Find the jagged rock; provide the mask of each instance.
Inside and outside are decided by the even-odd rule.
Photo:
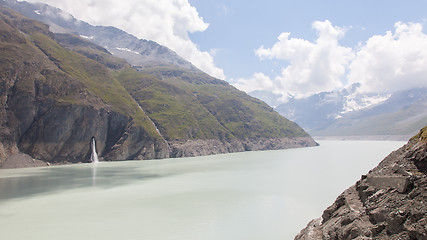
[[[381,176],[369,176],[367,179],[368,184],[377,188],[388,188],[388,187],[396,189],[398,192],[402,193],[406,192],[407,188],[409,184],[409,177],[405,176],[391,176],[387,175],[383,176],[379,175]]]
[[[375,168],[365,175],[355,184],[343,192],[330,207],[324,211],[321,219],[311,221],[295,238],[296,240],[307,239],[395,239],[411,239],[427,240],[427,178],[426,173],[427,153],[427,141],[417,138],[413,138],[406,145],[390,154]],[[427,128],[423,128],[424,133]]]

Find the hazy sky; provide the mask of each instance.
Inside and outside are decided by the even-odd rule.
[[[329,0],[323,1],[313,0],[288,1],[284,0],[105,0],[31,0],[31,2],[44,2],[63,9],[80,19],[96,25],[110,25],[115,26],[139,37],[156,41],[167,46],[209,74],[226,80],[245,91],[268,90],[285,95],[305,96],[322,91],[327,91],[341,88],[357,82],[361,83],[360,91],[366,92],[379,91],[394,91],[411,87],[427,86],[427,0]]]

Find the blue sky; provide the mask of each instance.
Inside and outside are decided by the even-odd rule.
[[[335,0],[322,1],[310,0],[290,1],[274,0],[121,0],[28,0],[32,2],[40,1],[58,7],[80,19],[95,25],[114,26],[124,30],[138,37],[155,41],[170,48],[208,74],[228,81],[238,88],[249,93],[256,90],[262,90],[280,95],[280,101],[286,101],[288,96],[303,97],[323,91],[330,91],[345,88],[355,83],[360,83],[359,93],[389,93],[415,87],[427,87],[427,36],[425,28],[427,23],[427,0]]]
[[[190,4],[196,7],[200,15],[210,26],[203,32],[198,32],[190,35],[191,39],[199,46],[201,50],[208,51],[212,49],[218,49],[214,58],[217,66],[222,67],[227,78],[240,78],[250,77],[254,71],[261,71],[272,76],[271,70],[279,71],[286,63],[274,61],[261,61],[253,52],[261,46],[273,46],[281,32],[290,32],[292,37],[305,39],[311,41],[315,40],[316,33],[311,26],[314,21],[321,21],[328,20],[334,25],[347,28],[345,35],[340,41],[343,46],[355,47],[361,41],[367,41],[372,35],[382,34],[393,29],[394,24],[399,21],[425,23],[427,16],[427,1],[413,0],[406,1],[386,0],[361,0],[355,1],[331,0],[327,1],[311,0],[290,1],[270,0],[256,1],[234,0],[189,0]]]

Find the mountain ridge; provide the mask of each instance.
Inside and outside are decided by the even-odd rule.
[[[116,57],[104,48],[96,45],[76,35],[64,34],[55,34],[49,31],[47,25],[24,17],[1,6],[2,39],[0,59],[2,68],[1,87],[0,164],[5,167],[14,165],[9,160],[22,153],[28,154],[34,162],[38,159],[53,163],[82,162],[89,160],[89,142],[92,136],[96,137],[98,154],[101,160],[148,159],[191,156],[253,150],[280,149],[292,147],[315,146],[314,140],[294,123],[282,117],[266,104],[241,92],[222,80],[216,79],[196,69],[189,69],[174,65],[150,66],[138,71],[124,60]]]
[[[151,40],[139,39],[132,35],[118,28],[110,26],[106,27],[102,26],[93,26],[83,21],[76,19],[71,15],[59,9],[46,4],[39,3],[19,2],[15,0],[2,0],[0,3],[1,4],[18,12],[29,18],[44,22],[50,26],[50,30],[55,33],[61,33],[76,34],[87,39],[96,44],[105,48],[112,54],[125,59],[133,66],[164,66],[173,65],[188,69],[196,70],[196,67],[165,46],[159,44]]]
[[[377,95],[378,94],[364,95],[358,94],[351,90],[345,90],[319,93],[304,99],[292,99],[287,103],[279,105],[275,109],[284,116],[298,123],[311,134],[317,137],[338,137],[336,138],[371,136],[404,136],[403,140],[415,134],[424,125],[427,120],[426,102],[427,96],[427,88],[415,88],[389,94]],[[367,102],[372,101],[372,103],[367,104]]]

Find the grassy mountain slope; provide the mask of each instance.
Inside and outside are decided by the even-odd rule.
[[[266,104],[236,89],[224,81],[212,77],[198,70],[185,69],[175,66],[164,66],[146,68],[139,66],[134,68],[124,67],[113,74],[150,117],[164,137],[168,140],[209,139],[214,138],[224,140],[235,138],[241,139],[263,137],[283,138],[288,137],[309,137],[306,133],[294,123],[282,117]],[[68,48],[79,49],[79,52],[87,56],[91,53],[99,56],[103,54],[102,49],[94,49],[94,47],[85,47],[86,43],[75,41],[73,45],[68,43]],[[96,57],[101,62],[110,62],[104,58]],[[66,35],[61,35],[63,39]],[[63,41],[59,42],[64,45]]]
[[[216,135],[221,138],[226,138],[235,137],[239,139],[264,137],[268,138],[303,137],[309,136],[294,123],[281,116],[263,102],[250,96],[243,92],[236,89],[224,81],[217,79],[197,70],[189,70],[170,66],[166,67],[151,68],[140,70],[141,72],[154,78],[162,79],[162,81],[157,83],[165,87],[169,99],[159,99],[161,94],[157,94],[153,89],[131,89],[131,94],[137,99],[142,100],[142,104],[148,111],[150,117],[161,125],[173,125],[174,121],[165,114],[150,107],[149,101],[156,101],[160,105],[159,109],[170,109],[179,110],[175,115],[180,115],[179,118],[183,126],[189,127],[186,136],[180,136],[191,138]],[[184,116],[190,114],[196,115],[194,119]],[[199,123],[202,119],[202,125],[194,125],[194,120]],[[202,126],[206,124],[210,126],[207,130]],[[171,105],[162,103],[169,100]],[[130,85],[124,82],[124,86]],[[211,131],[215,128],[215,132]]]
[[[0,134],[2,142],[0,148],[0,165],[4,163],[4,159],[20,151],[28,154],[32,157],[55,162],[65,161],[70,162],[87,161],[89,154],[89,140],[93,135],[97,140],[97,149],[101,158],[108,160],[143,159],[198,155],[240,151],[252,149],[273,149],[303,146],[312,146],[316,143],[297,125],[280,116],[264,103],[239,91],[224,81],[213,78],[198,70],[186,69],[174,66],[150,67],[138,66],[139,72],[125,61],[110,54],[107,50],[77,36],[65,34],[52,34],[44,24],[26,18],[6,8],[0,8],[0,25],[2,34],[0,38],[1,87],[0,92],[1,101]]]
[[[8,9],[0,8],[0,24],[2,33],[0,59],[1,89],[0,93],[1,129],[0,164],[9,156],[16,153],[20,150],[34,157],[50,161],[86,161],[89,153],[89,140],[93,135],[98,139],[98,152],[108,159],[128,159],[134,157],[149,158],[170,156],[158,149],[167,147],[149,119],[125,89],[114,77],[111,70],[101,64],[75,52],[65,49],[55,42],[46,25],[26,18]],[[149,149],[143,144],[151,144]]]
[[[59,69],[78,80],[92,93],[101,98],[102,101],[112,107],[112,109],[117,111],[122,114],[129,114],[134,120],[137,125],[141,126],[151,133],[149,134],[153,136],[158,135],[154,127],[150,122],[145,114],[139,108],[135,101],[117,79],[115,79],[111,71],[104,66],[94,61],[62,47],[51,38],[44,34],[39,33],[31,34],[31,39],[35,45],[55,63]],[[75,99],[68,98],[67,100],[74,104]]]
[[[150,117],[156,124],[167,140],[192,139],[202,139],[221,138],[230,135],[226,129],[219,124],[215,117],[206,110],[197,100],[192,94],[185,90],[163,81],[160,81],[152,76],[142,74],[133,69],[128,68],[116,73],[117,77],[130,93],[140,104],[145,110]]]
[[[230,85],[226,82],[211,77],[201,72],[182,69],[178,70],[171,67],[167,70],[161,69],[158,70],[165,82],[182,88],[196,97],[198,102],[204,106],[218,121],[236,137],[241,138],[272,137],[304,137],[308,135],[295,124],[282,117],[270,107],[263,102],[250,96],[243,92],[238,90]],[[174,69],[174,75],[168,74]]]

